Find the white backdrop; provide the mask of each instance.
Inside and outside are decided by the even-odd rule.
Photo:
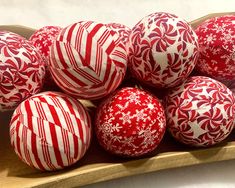
[[[81,20],[92,20],[100,22],[117,22],[125,24],[130,27],[132,27],[143,17],[154,12],[163,11],[175,14],[189,21],[196,19],[209,13],[220,12],[235,11],[235,0],[199,0],[195,1],[187,0],[129,0],[92,0],[33,0],[0,0],[0,24],[14,24],[23,25],[35,28],[39,28],[46,25],[58,25],[62,27]],[[86,186],[86,188],[96,188],[107,187],[118,188],[133,187],[138,188],[143,187],[150,188],[154,187],[179,188],[235,188],[235,161],[226,161],[217,163],[167,170],[115,180]]]

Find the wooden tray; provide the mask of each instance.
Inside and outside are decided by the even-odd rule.
[[[95,140],[92,141],[91,147],[83,159],[71,167],[57,172],[41,172],[31,168],[19,160],[9,143],[9,134],[8,125],[12,112],[0,113],[0,186],[2,188],[20,187],[18,188],[27,187],[74,187],[117,178],[138,174],[160,170],[211,162],[235,159],[235,130],[231,135],[224,143],[208,149],[198,149],[190,148],[176,142],[167,134],[157,150],[150,155],[144,158],[131,160],[118,158],[109,154],[102,150]],[[13,26],[0,26],[0,29],[9,30],[15,32],[28,38],[34,31],[34,29],[15,25]],[[191,22],[192,26],[195,27],[205,19],[226,13],[220,13],[218,14],[211,14]]]

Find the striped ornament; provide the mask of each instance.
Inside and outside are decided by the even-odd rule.
[[[23,161],[30,166],[42,170],[48,170],[48,171],[61,169],[73,164],[83,157],[89,147],[91,138],[91,123],[89,115],[81,104],[80,102],[64,94],[56,92],[45,92],[33,96],[21,103],[15,110],[10,123],[10,135],[11,143],[16,153],[20,158]]]
[[[55,81],[60,88],[67,93],[74,96],[85,99],[96,99],[101,98],[115,90],[119,86],[123,79],[127,68],[127,54],[124,43],[117,33],[111,31],[103,24],[89,21],[87,22],[78,22],[67,27],[62,30],[52,45],[50,53],[50,58],[49,65],[51,73]]]

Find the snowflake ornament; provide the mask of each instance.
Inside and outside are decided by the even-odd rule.
[[[197,65],[196,64],[196,69],[203,74],[218,80],[226,84],[231,81],[235,79],[235,15],[227,15],[219,17],[215,17],[206,21],[200,25],[198,27],[195,31],[198,35],[199,49],[200,53]]]
[[[101,146],[107,151],[117,155],[132,157],[136,157],[141,156],[150,152],[154,150],[159,144],[162,139],[165,132],[166,126],[166,122],[163,108],[161,104],[157,98],[146,92],[142,90],[135,88],[127,87],[123,88],[112,95],[100,105],[97,111],[96,122],[96,129],[95,129],[98,140]]]

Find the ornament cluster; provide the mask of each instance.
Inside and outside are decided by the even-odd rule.
[[[144,157],[157,149],[167,131],[179,142],[194,147],[208,147],[224,141],[233,130],[235,119],[235,91],[235,16],[229,15],[209,19],[194,29],[184,20],[172,14],[161,12],[151,14],[143,18],[131,29],[124,25],[116,23],[103,24],[90,21],[80,21],[63,28],[55,26],[46,26],[36,31],[28,40],[17,34],[6,31],[0,31],[0,111],[14,110],[10,123],[10,141],[13,148],[21,160],[30,166],[42,170],[58,170],[74,164],[84,156],[92,143],[93,132],[104,151],[120,157]],[[79,101],[94,100],[97,105],[94,117],[90,117],[88,108]]]

